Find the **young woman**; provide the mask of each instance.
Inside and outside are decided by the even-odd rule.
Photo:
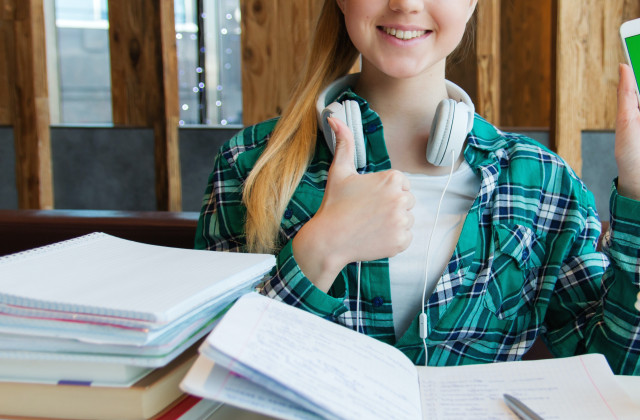
[[[439,166],[426,159],[427,149],[443,138],[441,124],[448,122],[440,103],[453,96],[457,104],[465,95],[445,81],[445,61],[460,42],[478,0],[326,0],[302,80],[282,117],[244,129],[221,149],[209,180],[196,236],[196,248],[276,253],[277,265],[261,292],[396,346],[417,364],[446,365],[518,360],[540,335],[557,357],[595,351],[605,354],[616,373],[640,373],[640,312],[633,308],[640,285],[640,118],[630,68],[621,65],[616,147],[619,176],[611,191],[611,226],[603,255],[595,250],[601,230],[592,195],[561,158],[526,137],[500,131],[471,110],[456,111],[456,130],[463,130],[464,144],[442,155],[448,166]],[[324,119],[319,113],[332,102],[355,105],[363,128],[350,129],[337,118]],[[342,80],[360,53],[361,74]],[[365,143],[354,146],[354,135]],[[335,153],[329,146],[335,136]]]

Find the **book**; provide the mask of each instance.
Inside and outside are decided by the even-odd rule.
[[[230,417],[225,411],[233,408],[230,406],[223,406],[223,404],[209,400],[205,400],[188,394],[184,394],[169,405],[157,414],[147,420],[205,420],[224,419],[236,419],[237,416]],[[54,417],[12,416],[2,415],[2,420],[52,420]],[[219,417],[217,412],[221,412]]]
[[[0,418],[13,416],[43,418],[72,419],[93,419],[97,420],[118,419],[148,419],[158,414],[172,403],[184,395],[178,385],[196,359],[197,346],[195,345],[164,367],[156,369],[130,387],[88,386],[84,384],[70,384],[59,385],[23,382],[0,382]]]
[[[212,420],[216,412],[222,407],[222,403],[207,400],[187,394],[182,397],[174,402],[174,403],[158,414],[154,416],[151,420]]]
[[[113,363],[88,362],[73,360],[35,360],[31,357],[23,359],[11,358],[0,358],[0,382],[33,382],[55,384],[63,384],[71,382],[81,382],[87,385],[127,386],[131,385],[153,371],[153,368],[125,364]]]
[[[102,233],[88,235],[0,258],[0,358],[20,360],[51,360],[116,363],[147,367],[163,366],[212,329],[216,318],[238,297],[252,290],[275,264],[274,255],[207,251],[157,246],[126,240]]]
[[[399,349],[304,311],[252,292],[239,299],[210,334],[200,348],[200,355],[180,385],[185,392],[279,418],[292,419],[340,418],[347,419],[400,418],[404,419],[515,418],[503,401],[503,394],[508,393],[520,399],[543,418],[638,418],[640,406],[629,398],[619,386],[604,357],[598,353],[566,358],[445,367],[415,366]]]

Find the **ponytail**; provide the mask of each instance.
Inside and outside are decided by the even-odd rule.
[[[358,55],[357,51],[348,36],[343,16],[335,0],[325,0],[318,22],[311,49],[307,57],[302,78],[294,90],[290,101],[276,125],[264,151],[247,178],[243,192],[243,201],[247,210],[247,218],[245,226],[247,247],[250,252],[259,252],[272,253],[277,249],[280,224],[283,214],[313,155],[316,143],[317,125],[315,103],[321,91],[333,81],[348,73]]]

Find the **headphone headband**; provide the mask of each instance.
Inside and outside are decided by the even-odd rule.
[[[427,145],[426,156],[427,160],[437,166],[451,166],[455,161],[454,155],[460,155],[467,134],[472,130],[475,114],[474,105],[467,93],[451,81],[445,80],[448,99],[444,99],[438,104],[431,127],[430,139]],[[336,138],[327,121],[328,117],[333,116],[342,120],[351,130],[354,136],[355,152],[354,159],[356,168],[363,168],[366,164],[365,138],[363,132],[359,104],[354,100],[346,100],[339,103],[335,101],[340,94],[350,87],[355,86],[360,74],[354,73],[340,78],[328,85],[321,93],[316,102],[316,114],[318,121],[318,125],[331,151],[335,152]]]
[[[319,127],[323,126],[322,116],[323,110],[339,96],[347,88],[355,86],[361,73],[353,73],[340,78],[328,85],[320,94],[316,103],[316,111]],[[458,102],[465,103],[469,109],[469,113],[467,133],[471,131],[475,109],[473,102],[467,93],[460,87],[449,80],[445,80],[448,97]]]

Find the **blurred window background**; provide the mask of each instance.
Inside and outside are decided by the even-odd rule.
[[[240,9],[239,0],[174,0],[175,9],[176,39],[179,77],[180,125],[207,125],[211,126],[240,125],[242,121],[242,101],[240,55]],[[45,20],[47,27],[47,54],[51,119],[52,124],[112,124],[108,7],[108,0],[56,0],[45,2]]]

